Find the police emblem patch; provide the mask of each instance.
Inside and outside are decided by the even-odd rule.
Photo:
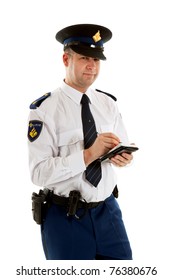
[[[43,126],[43,122],[42,122],[38,120],[33,120],[29,122],[28,131],[28,138],[30,142],[32,142],[36,140],[39,136],[41,132]]]

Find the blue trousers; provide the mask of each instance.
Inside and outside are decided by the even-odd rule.
[[[121,211],[115,198],[112,195],[97,207],[88,210],[84,216],[84,217],[78,220],[73,216],[67,217],[67,213],[64,207],[53,204],[50,207],[47,212],[45,220],[41,227],[42,241],[44,252],[47,260],[84,260],[105,259],[109,260],[113,259],[122,260],[132,260],[132,253],[122,218]],[[76,213],[80,216],[83,209],[79,209]]]

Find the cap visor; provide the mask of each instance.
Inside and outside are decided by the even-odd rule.
[[[95,48],[82,46],[75,46],[71,45],[70,48],[75,52],[82,55],[89,57],[96,58],[102,60],[106,60],[106,57],[104,55],[102,50],[99,50]]]

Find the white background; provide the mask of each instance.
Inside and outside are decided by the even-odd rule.
[[[94,23],[107,26],[113,33],[113,38],[105,46],[106,62],[101,62],[101,73],[94,87],[114,94],[118,100],[118,105],[123,117],[131,142],[135,142],[140,149],[135,155],[134,163],[131,167],[117,170],[119,181],[120,196],[118,200],[122,210],[125,223],[133,251],[134,263],[138,262],[146,266],[153,264],[169,269],[168,262],[173,250],[173,232],[172,221],[173,205],[172,200],[173,174],[172,165],[173,157],[172,146],[173,142],[172,123],[173,119],[172,106],[173,80],[173,9],[170,1],[138,0],[105,1],[53,0],[20,0],[12,1],[1,1],[0,8],[0,40],[1,100],[0,104],[1,136],[1,200],[0,204],[1,226],[1,257],[3,256],[6,274],[10,273],[9,262],[15,268],[31,263],[35,265],[39,264],[45,260],[42,249],[39,226],[33,222],[31,212],[31,193],[40,189],[31,183],[28,165],[27,136],[27,120],[29,112],[29,104],[35,99],[47,92],[56,89],[64,76],[64,68],[62,62],[62,47],[55,39],[55,35],[58,30],[72,24],[83,23]]]

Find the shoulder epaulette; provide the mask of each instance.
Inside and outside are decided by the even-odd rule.
[[[51,95],[51,92],[47,93],[42,96],[33,102],[31,103],[30,108],[31,109],[35,109],[41,105],[41,103]]]
[[[115,101],[117,101],[117,98],[111,94],[100,90],[98,89],[96,89],[96,91],[101,93],[105,94],[110,97]]]

